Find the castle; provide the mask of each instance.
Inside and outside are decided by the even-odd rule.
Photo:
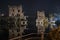
[[[23,11],[22,10],[22,6],[21,5],[19,6],[8,6],[9,8],[9,17],[11,17],[15,19],[14,23],[15,25],[13,28],[12,25],[10,29],[9,27],[9,37],[14,36],[14,37],[21,36],[22,36],[22,32],[23,32],[25,28],[26,30],[27,23],[27,19],[26,18],[28,17],[25,16]]]
[[[9,38],[20,36],[22,36],[23,31],[28,28],[25,27],[29,24],[28,23],[27,16],[25,16],[22,8],[22,5],[17,5],[19,6],[13,5],[14,6],[9,5],[8,8],[9,6],[9,18],[13,18],[9,20],[12,20],[13,25],[12,23],[11,25],[13,26],[9,26]],[[52,16],[50,16],[50,18],[48,21],[48,19],[45,15],[45,11],[37,11],[37,12],[36,25],[38,34],[43,32],[44,33],[46,28],[47,28],[50,23],[51,25],[51,28],[53,28],[53,25],[51,24],[56,24],[53,22],[49,21],[49,20],[53,20]]]

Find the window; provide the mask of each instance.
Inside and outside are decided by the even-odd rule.
[[[17,11],[20,12],[20,10]]]
[[[20,16],[20,14],[17,14],[17,16]]]
[[[21,21],[24,21],[24,19],[21,19]]]
[[[26,25],[28,23],[25,21],[21,21],[21,25]]]
[[[25,24],[25,22],[22,23]]]

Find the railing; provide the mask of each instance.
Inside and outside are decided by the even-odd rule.
[[[41,38],[41,35],[36,33],[31,33],[23,36],[19,36],[8,40],[14,40],[18,39],[27,40],[33,38],[37,39],[35,38]],[[49,33],[45,33],[43,34],[47,34]]]

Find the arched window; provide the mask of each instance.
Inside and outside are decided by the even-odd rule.
[[[17,16],[20,16],[20,14],[17,14]]]
[[[20,10],[17,11],[20,12]]]

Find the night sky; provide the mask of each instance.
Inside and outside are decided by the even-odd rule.
[[[0,11],[1,11],[5,13],[8,13],[8,5],[18,5],[22,4],[23,8],[23,12],[24,11],[26,15],[35,15],[37,10],[43,10],[47,12],[56,12],[56,13],[60,11],[60,0],[0,0],[0,9],[3,9],[1,10]]]

